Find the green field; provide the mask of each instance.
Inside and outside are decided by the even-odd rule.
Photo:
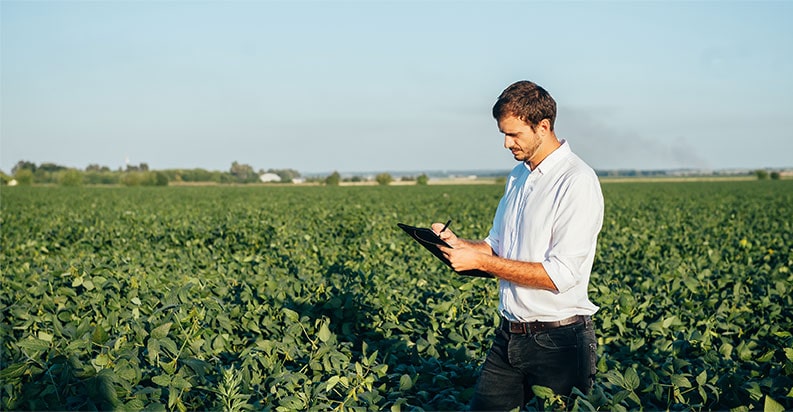
[[[452,229],[461,236],[479,238],[486,235],[502,189],[498,186],[298,187],[1,188],[0,342],[0,409],[295,410],[365,409],[372,410],[460,410],[467,404],[496,319],[497,293],[494,279],[464,278],[449,271],[396,227],[397,221],[422,226],[453,219]],[[793,181],[603,184],[606,209],[589,295],[601,309],[594,317],[599,340],[599,376],[593,393],[577,400],[561,399],[541,391],[532,408],[617,410],[624,409],[793,409]]]

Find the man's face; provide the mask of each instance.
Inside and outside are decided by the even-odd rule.
[[[515,116],[506,116],[498,120],[498,128],[505,135],[504,147],[511,151],[516,160],[526,162],[530,160],[536,153],[541,144],[541,137],[533,130],[531,126]]]

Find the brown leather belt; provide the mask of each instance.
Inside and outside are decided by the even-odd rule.
[[[533,334],[565,326],[583,323],[589,320],[591,317],[584,315],[576,315],[568,318],[557,321],[547,322],[533,321],[535,322],[512,322],[507,320],[502,317],[500,328],[506,332],[514,334]]]

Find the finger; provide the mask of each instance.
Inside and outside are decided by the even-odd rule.
[[[444,225],[443,223],[434,223],[431,225],[431,229],[437,234],[440,234],[442,229],[443,229]]]

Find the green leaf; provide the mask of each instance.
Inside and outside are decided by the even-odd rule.
[[[134,366],[126,365],[116,370],[116,375],[122,379],[126,381],[131,382],[135,380],[137,376],[136,370]]]
[[[159,356],[160,350],[160,344],[158,339],[150,338],[147,344],[148,356],[147,356],[150,364],[155,365]]]
[[[730,358],[732,354],[733,348],[732,344],[727,343],[723,343],[719,349],[719,353],[721,354],[726,358]]]
[[[616,405],[619,404],[629,397],[633,392],[626,390],[622,390],[613,395],[612,401],[612,405]]]
[[[372,370],[378,377],[386,376],[385,375],[387,372],[389,364],[380,364],[380,365],[373,367]]]
[[[670,326],[679,324],[679,318],[675,315],[664,319],[662,324],[664,328],[669,328]]]
[[[328,327],[328,323],[327,321],[323,321],[320,327],[318,334],[319,339],[323,342],[327,342],[330,338],[331,337],[331,333]]]
[[[373,353],[366,358],[365,357],[366,360],[365,365],[369,366],[374,364],[376,360],[378,353],[378,352],[376,349]]]
[[[105,366],[109,364],[110,363],[110,359],[108,355],[104,353],[97,355],[97,357],[95,358],[93,363],[98,366]]]
[[[774,350],[769,350],[763,355],[758,358],[757,361],[761,363],[765,363],[768,362],[772,360],[774,356],[776,351]]]
[[[640,383],[639,377],[635,369],[631,367],[631,368],[626,369],[624,376],[624,388],[632,391],[638,388]]]
[[[38,352],[47,350],[50,346],[50,343],[40,339],[34,338],[29,338],[18,342],[17,345],[22,348]]]
[[[0,371],[0,379],[5,381],[22,376],[28,369],[28,365],[24,362],[12,364]]]
[[[184,390],[188,390],[193,387],[192,386],[189,381],[185,380],[182,376],[178,375],[171,380],[171,385],[176,388]]]
[[[609,370],[605,375],[606,379],[612,384],[623,388],[626,386],[625,379],[621,373],[617,370]]]
[[[764,412],[785,412],[785,407],[781,404],[766,394],[764,404]]]
[[[164,338],[168,335],[170,328],[173,323],[174,322],[168,322],[159,326],[151,331],[151,337],[155,339],[160,339]]]
[[[531,388],[534,395],[540,398],[545,399],[549,399],[553,398],[556,394],[553,390],[547,387],[539,385],[532,385]]]
[[[399,390],[401,391],[405,391],[410,390],[413,386],[413,382],[410,376],[406,374],[404,374],[400,377],[399,386]]]
[[[573,406],[572,411],[583,411],[596,412],[597,410],[592,403],[585,399],[586,398],[576,397]]]
[[[118,399],[118,395],[115,389],[114,383],[118,381],[114,371],[111,369],[103,369],[95,377],[94,387],[99,391],[99,398],[103,399],[103,402],[106,402],[114,406],[119,406],[122,402]]]
[[[696,381],[699,386],[700,386],[704,385],[707,381],[707,371],[704,371],[704,370],[696,377]]]
[[[703,386],[701,386],[697,388],[699,394],[701,398],[703,403],[707,403],[708,399],[708,396]]]
[[[94,330],[92,337],[92,342],[96,344],[103,344],[109,340],[109,336],[108,334],[101,325],[97,325]]]
[[[164,362],[160,361],[159,365],[163,370],[167,374],[171,375],[176,372],[177,363],[177,359],[174,359],[169,362]]]
[[[447,337],[452,341],[456,343],[460,343],[465,341],[465,339],[458,333],[454,331],[452,331],[448,333]]]
[[[752,360],[753,356],[752,350],[750,349],[748,345],[742,344],[738,346],[738,354],[740,359],[744,361],[747,361]]]
[[[282,310],[287,319],[292,322],[298,322],[299,320],[299,314],[296,312],[292,310],[287,308],[283,308]]]
[[[280,402],[279,408],[284,408],[287,410],[293,410],[291,411],[297,410],[304,409],[305,404],[299,397],[292,395],[294,396],[288,396],[282,399]]]
[[[398,398],[390,408],[390,412],[401,412],[402,410],[401,406],[408,401],[407,400],[406,398]]]
[[[179,350],[176,344],[172,339],[168,338],[162,338],[164,339],[159,339],[160,347],[166,351],[169,356],[174,357],[178,356]]]
[[[44,331],[39,331],[38,334],[38,338],[44,341],[48,342],[52,342],[54,336]]]
[[[159,375],[154,377],[153,378],[152,376],[151,381],[160,386],[165,387],[169,386],[171,382],[171,377],[168,375]]]
[[[686,287],[687,288],[693,293],[697,293],[700,289],[700,285],[697,279],[693,277],[689,276],[684,276],[683,278],[683,282]]]
[[[340,378],[339,376],[333,376],[327,381],[326,388],[326,392],[330,392],[339,382]]]
[[[787,338],[793,336],[793,333],[786,331],[782,330],[784,331],[777,331],[773,332],[773,335],[779,337],[783,338]]]
[[[417,350],[421,353],[425,351],[430,345],[430,343],[426,340],[422,338],[419,338],[416,342],[416,346]]]
[[[764,396],[763,391],[759,384],[756,382],[750,382],[745,388],[750,395],[750,398],[756,401],[758,401]]]
[[[86,279],[88,280],[84,280],[82,284],[85,289],[89,291],[90,291],[96,288],[92,280],[90,279]]]
[[[125,405],[125,409],[130,410],[143,410],[146,405],[144,404],[142,400],[138,398],[134,398],[127,403]]]
[[[671,380],[674,385],[680,388],[688,388],[692,387],[691,382],[684,376],[680,374],[674,374],[671,376]]]

